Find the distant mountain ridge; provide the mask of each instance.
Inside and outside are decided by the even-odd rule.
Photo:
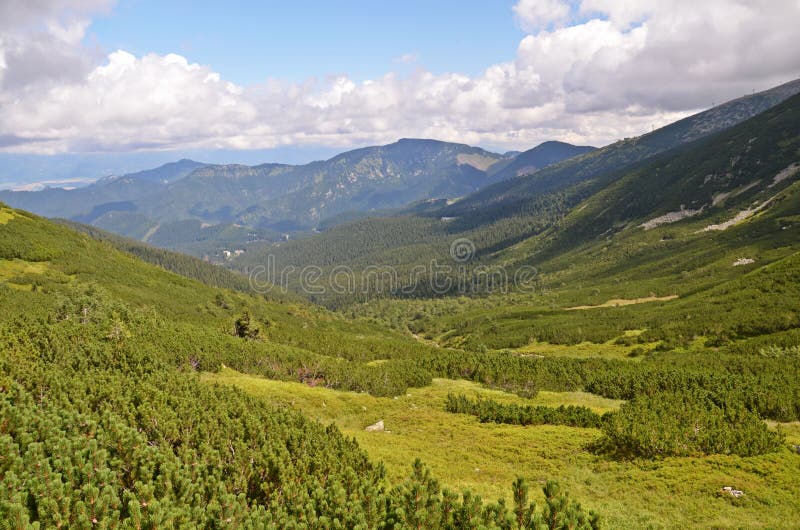
[[[118,176],[112,175],[102,178],[87,186],[73,189],[51,188],[35,191],[0,191],[0,196],[11,201],[40,215],[51,217],[80,218],[82,222],[89,222],[98,216],[92,212],[123,211],[131,211],[130,204],[137,199],[151,194],[165,184],[178,180],[208,164],[186,159],[165,164],[156,168]],[[114,202],[125,206],[118,210],[114,210]]]
[[[125,175],[130,178],[162,183],[168,183],[183,178],[199,168],[206,167],[208,164],[188,159],[182,159],[175,162],[168,163],[156,168],[137,172]]]
[[[362,148],[342,153],[330,159],[298,166],[272,163],[250,166],[237,164],[215,165],[184,159],[155,168],[118,177],[107,177],[90,186],[73,190],[49,189],[38,192],[0,192],[0,200],[45,216],[66,218],[93,225],[129,237],[198,254],[207,247],[243,244],[249,240],[280,237],[280,233],[307,230],[317,226],[323,220],[345,214],[395,209],[420,200],[449,199],[467,195],[502,179],[522,166],[512,163],[520,156],[526,170],[532,171],[593,148],[577,147],[559,142],[548,142],[524,153],[497,154],[477,147],[427,139],[402,139],[392,144]],[[218,238],[228,233],[223,242]]]

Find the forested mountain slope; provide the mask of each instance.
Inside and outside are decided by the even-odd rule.
[[[592,241],[599,237],[610,238],[622,232],[632,232],[631,236],[663,226],[675,225],[676,230],[683,233],[681,221],[692,220],[695,233],[684,235],[713,241],[714,236],[738,225],[749,227],[754,219],[772,218],[776,228],[772,235],[777,239],[784,237],[782,230],[791,230],[791,214],[777,214],[787,207],[791,211],[795,202],[796,186],[800,171],[800,96],[795,96],[756,117],[726,131],[671,151],[612,176],[610,184],[584,201],[567,215],[558,230],[552,234],[549,255],[554,255],[570,247]]]
[[[343,153],[329,160],[296,166],[282,164],[242,165],[211,165],[185,160],[121,177],[110,177],[87,187],[73,190],[49,189],[38,192],[0,192],[0,200],[47,216],[67,218],[162,247],[176,249],[199,256],[219,254],[223,249],[240,248],[255,240],[280,240],[283,233],[308,230],[338,216],[358,216],[360,212],[390,210],[421,200],[463,196],[520,171],[533,171],[591,149],[557,142],[548,142],[523,154],[500,155],[470,146],[430,140],[404,139],[389,145],[363,148]]]
[[[353,313],[396,322],[411,321],[413,331],[442,345],[476,348],[526,347],[539,341],[573,345],[586,341],[598,345],[617,340],[622,344],[638,344],[645,351],[658,344],[662,351],[697,346],[752,354],[770,343],[792,348],[798,341],[800,237],[800,96],[796,96],[736,127],[638,164],[612,178],[608,186],[571,209],[560,221],[538,235],[481,258],[482,262],[512,272],[523,265],[537,268],[536,283],[526,289],[486,292],[484,297],[401,302],[376,300],[352,308]]]
[[[404,139],[390,145],[364,148],[343,153],[329,160],[298,166],[267,164],[256,166],[230,165],[210,165],[184,160],[155,169],[118,177],[109,177],[87,187],[73,190],[48,189],[38,192],[1,192],[0,199],[48,216],[71,218],[140,238],[150,227],[184,220],[196,220],[205,224],[236,223],[256,229],[274,225],[279,229],[293,230],[313,226],[322,219],[341,212],[396,207],[417,200],[432,197],[453,197],[466,194],[496,180],[487,172],[496,162],[504,160],[503,156],[465,145],[427,140]],[[127,228],[114,219],[113,215],[124,218],[131,226]]]
[[[428,210],[419,215],[362,220],[335,228],[309,239],[272,246],[240,258],[238,265],[247,271],[272,256],[280,266],[319,265],[325,267],[348,265],[359,271],[371,265],[396,267],[402,277],[407,278],[414,266],[430,264],[433,260],[454,265],[450,252],[453,241],[466,238],[472,244],[469,267],[494,266],[510,271],[524,264],[552,274],[571,269],[592,270],[592,278],[611,274],[610,270],[600,273],[595,249],[608,239],[616,245],[641,246],[655,237],[650,230],[667,226],[663,244],[648,251],[653,261],[668,260],[669,249],[683,240],[699,247],[711,245],[721,255],[736,247],[729,233],[743,233],[745,238],[783,240],[791,236],[795,190],[800,164],[796,134],[800,127],[797,95],[765,112],[738,125],[618,170],[604,173],[584,183],[545,196],[526,199],[523,212],[500,220],[469,215],[463,217],[434,217]],[[764,233],[747,231],[768,218],[778,228]],[[618,256],[614,265],[620,270],[635,265]],[[695,222],[691,231],[682,230],[680,220]],[[344,300],[341,296],[330,296],[330,302],[338,304]],[[419,289],[412,295],[433,294]],[[362,293],[350,299],[365,299]],[[730,232],[738,224],[742,230]]]
[[[212,264],[192,256],[155,247],[105,231],[96,227],[62,219],[54,219],[55,222],[84,233],[96,240],[106,242],[116,249],[134,256],[143,261],[160,267],[185,277],[196,280],[210,287],[229,289],[249,294],[253,289],[248,278],[223,267]],[[267,294],[268,299],[281,300],[287,300],[292,297],[278,289],[271,289]]]

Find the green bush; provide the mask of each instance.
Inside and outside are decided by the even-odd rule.
[[[604,437],[599,444],[598,449],[620,457],[635,457],[698,456],[714,454],[734,454],[742,456],[751,456],[776,451],[781,445],[783,440],[780,434],[769,430],[757,415],[745,409],[740,403],[716,400],[707,392],[697,390],[678,392],[663,392],[635,398],[631,402],[623,404],[619,411],[605,416],[602,427]]]
[[[449,413],[461,413],[475,416],[483,423],[491,422],[504,424],[527,425],[566,425],[576,427],[599,427],[601,423],[601,416],[586,407],[580,406],[560,406],[556,408],[544,406],[524,406],[513,404],[502,404],[493,400],[480,398],[472,400],[463,395],[448,394],[445,409]]]

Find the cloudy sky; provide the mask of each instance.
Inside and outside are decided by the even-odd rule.
[[[402,137],[426,137],[463,142],[499,150],[526,149],[548,139],[598,145],[643,132],[719,102],[800,77],[800,55],[797,51],[797,23],[800,19],[800,0],[521,0],[517,2],[448,0],[373,1],[205,2],[141,0],[0,0],[0,151],[7,153],[54,154],[263,150],[288,147],[325,151],[390,142]]]

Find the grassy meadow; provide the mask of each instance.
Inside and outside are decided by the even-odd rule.
[[[718,455],[699,458],[667,458],[659,460],[621,461],[594,454],[586,447],[601,436],[600,430],[548,425],[522,426],[481,423],[472,416],[444,412],[444,400],[449,393],[490,398],[498,402],[539,405],[583,405],[600,413],[617,409],[621,402],[581,392],[542,392],[529,400],[462,380],[434,379],[432,386],[410,389],[405,396],[385,398],[251,376],[226,368],[217,373],[202,374],[203,381],[210,384],[233,385],[268,402],[293,408],[322,423],[335,423],[345,435],[352,436],[374,461],[385,464],[389,481],[395,482],[408,474],[409,462],[421,457],[444,486],[456,490],[467,488],[489,501],[508,496],[508,486],[518,475],[540,484],[548,478],[557,478],[583,506],[601,513],[607,528],[796,528],[800,517],[800,505],[796,501],[800,492],[800,456],[791,446],[800,443],[800,422],[770,425],[787,433],[786,446],[780,452],[754,457]],[[745,496],[737,500],[721,491],[725,485],[744,491]],[[382,419],[385,423],[385,432],[367,432],[364,428]]]

